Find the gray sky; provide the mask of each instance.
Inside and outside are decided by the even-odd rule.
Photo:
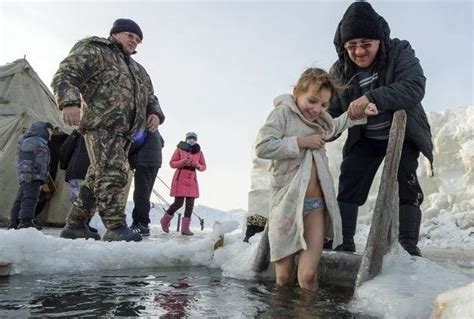
[[[196,131],[208,164],[208,170],[198,174],[202,197],[195,203],[221,209],[247,208],[247,194],[250,188],[252,148],[256,133],[273,107],[272,100],[277,95],[291,92],[292,86],[306,67],[316,66],[328,69],[337,57],[332,42],[335,29],[350,1],[271,2],[267,1],[163,2],[152,1],[134,2],[97,1],[29,2],[0,0],[0,65],[25,56],[48,86],[58,65],[77,40],[91,35],[107,36],[115,18],[131,18],[139,24],[144,34],[144,40],[134,58],[146,68],[151,77],[167,119],[160,130],[167,143],[163,151],[164,163],[158,175],[170,185],[173,170],[167,165],[178,141],[183,139],[186,131]],[[473,105],[473,1],[372,1],[373,8],[390,23],[392,37],[409,40],[423,66],[428,81],[423,103],[427,111],[440,111],[450,107]],[[159,191],[168,194],[164,187],[158,187]]]

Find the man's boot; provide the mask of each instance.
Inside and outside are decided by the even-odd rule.
[[[10,221],[8,227],[8,229],[15,229],[17,228],[19,224],[19,220],[17,219],[13,219],[11,220]]]
[[[243,241],[248,243],[250,238],[255,235],[255,234],[263,231],[264,230],[264,226],[254,225],[247,225],[245,237]]]
[[[182,221],[181,228],[181,234],[184,235],[194,235],[190,230],[190,226],[191,218],[189,217],[184,217]]]
[[[135,231],[131,229],[126,225],[122,225],[118,227],[111,229],[107,229],[106,233],[104,234],[103,239],[105,241],[124,241],[128,242],[133,241],[137,242],[142,240],[142,236],[140,235],[138,231]]]
[[[42,227],[36,224],[33,219],[21,219],[19,225],[18,223],[17,229],[30,228],[35,228],[38,230],[42,230]]]
[[[166,213],[165,213],[160,220],[161,227],[162,229],[165,233],[169,233],[169,230],[170,222],[172,219],[174,215],[170,215]]]
[[[91,219],[93,218],[90,218],[86,223],[86,225],[90,231],[94,233],[98,233],[98,230],[95,228],[91,226],[90,225]]]
[[[355,252],[356,250],[355,248],[354,237],[356,229],[358,213],[358,205],[348,203],[338,202],[341,216],[342,227],[343,239],[343,243],[335,248],[336,251],[340,251]]]
[[[100,240],[100,235],[97,233],[91,232],[88,226],[84,223],[85,224],[77,224],[79,225],[71,224],[66,224],[66,225],[61,232],[60,235],[61,238],[72,239],[80,239],[82,238],[87,239],[91,238],[95,240]]]
[[[404,249],[412,256],[417,256],[421,257],[422,255],[420,250],[417,246],[419,238],[419,234],[421,222],[421,211],[419,207],[411,205],[400,205],[399,218],[399,242]]]

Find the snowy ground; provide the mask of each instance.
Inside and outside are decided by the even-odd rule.
[[[435,147],[435,177],[429,177],[426,163],[421,165],[419,178],[426,196],[422,208],[424,213],[420,235],[420,247],[426,259],[411,257],[399,248],[386,258],[380,275],[360,287],[351,305],[355,311],[390,318],[427,318],[431,314],[436,296],[449,289],[468,285],[474,278],[474,107],[452,109],[429,115]],[[242,234],[245,212],[240,210],[226,212],[197,205],[195,213],[204,219],[205,230],[201,232],[198,217],[193,217],[192,228],[196,235],[191,237],[184,237],[175,232],[177,217],[173,220],[170,234],[163,234],[158,227],[162,211],[159,207],[152,209],[152,237],[137,243],[114,243],[79,240],[66,240],[58,238],[59,230],[46,230],[42,233],[31,229],[12,231],[0,229],[0,261],[12,262],[14,274],[48,274],[133,268],[171,267],[179,265],[203,266],[221,269],[224,276],[248,280],[255,278],[251,270],[251,264],[261,235],[253,236],[248,244],[242,242]],[[363,251],[370,226],[370,211],[375,199],[373,191],[367,204],[359,219],[356,237],[357,251]],[[462,291],[472,296],[471,301],[460,308],[455,318],[473,318],[474,284]],[[329,159],[340,156],[341,142],[336,142],[334,147],[328,149]],[[214,252],[212,248],[219,235],[226,233],[224,246]],[[91,223],[103,234],[105,229],[96,215]],[[337,161],[332,161],[333,176],[337,176]],[[128,202],[126,214],[130,215],[132,203]]]
[[[165,234],[160,231],[158,223],[160,212],[156,209],[152,209],[152,237],[137,243],[111,243],[99,241],[73,240],[66,240],[58,238],[59,229],[47,229],[42,233],[31,229],[11,231],[0,229],[0,240],[2,248],[0,252],[0,260],[12,262],[14,274],[47,274],[132,268],[172,267],[180,265],[204,266],[221,269],[225,276],[251,281],[255,275],[251,270],[252,261],[261,235],[254,236],[248,244],[242,242],[242,225],[244,212],[225,213],[200,206],[200,215],[205,221],[206,228],[201,232],[197,218],[193,223],[194,237],[185,237],[175,232],[173,226],[171,234]],[[457,228],[453,219],[446,218],[436,227],[439,233],[436,242],[426,234],[433,232],[430,221],[423,225],[421,247],[427,258],[414,258],[401,251],[394,252],[386,261],[381,274],[361,287],[351,305],[354,311],[382,316],[386,318],[426,318],[431,313],[434,301],[437,295],[449,289],[464,286],[473,281],[474,275],[474,253],[472,249],[474,242],[468,231]],[[358,247],[363,251],[363,243],[367,236],[369,227],[362,218],[357,235]],[[226,233],[224,246],[214,252],[212,248],[219,235]],[[101,233],[105,231],[100,221],[95,216],[93,223]],[[131,211],[132,203],[128,202],[127,213]],[[219,223],[212,229],[211,221]]]

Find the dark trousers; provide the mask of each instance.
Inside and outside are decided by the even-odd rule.
[[[172,216],[177,210],[183,206],[184,201],[185,197],[175,197],[174,201],[170,206],[167,211],[167,214]],[[191,197],[186,197],[186,203],[185,208],[184,217],[191,217],[193,211],[195,198]]]
[[[25,219],[33,219],[35,216],[36,205],[37,205],[39,199],[40,189],[42,182],[40,181],[34,181],[29,183],[25,182],[21,184],[16,197],[13,204],[10,214],[10,222]]]
[[[158,173],[159,167],[150,167],[138,165],[135,170],[134,182],[135,188],[133,196],[134,204],[134,208],[132,212],[133,223],[135,224],[148,225],[150,222],[149,214],[150,208],[150,198],[153,188],[154,183]]]
[[[387,141],[381,141],[363,138],[352,147],[350,151],[343,159],[341,166],[341,172],[339,180],[339,186],[338,201],[351,204],[362,205],[366,202],[370,188],[376,173],[386,154]],[[417,178],[416,172],[418,165],[419,152],[413,143],[409,141],[404,141],[398,173],[400,205],[410,205],[419,207],[423,201],[423,194]]]
[[[338,199],[342,223],[344,242],[353,242],[357,220],[357,208],[366,202],[371,185],[378,169],[386,154],[387,142],[363,138],[353,146],[343,159],[339,181],[339,188]],[[419,184],[416,173],[418,162],[419,152],[413,143],[405,140],[402,150],[397,179],[399,184],[399,241],[404,245],[408,244],[417,246],[421,219],[421,211],[419,207],[423,201],[423,193]]]

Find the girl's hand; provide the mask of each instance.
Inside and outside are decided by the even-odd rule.
[[[373,116],[378,114],[378,110],[375,104],[373,103],[369,103],[366,107],[364,111],[364,112],[366,116]]]
[[[183,161],[185,165],[190,165],[191,161],[191,159],[189,157],[185,157]]]
[[[297,139],[298,146],[301,148],[316,149],[323,148],[326,142],[320,134],[310,134],[312,135],[303,136],[299,136]]]

